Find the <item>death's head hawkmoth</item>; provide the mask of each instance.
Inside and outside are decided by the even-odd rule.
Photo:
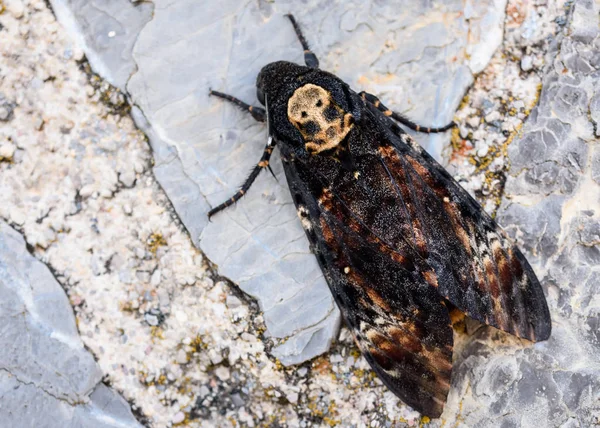
[[[269,167],[269,159],[276,145],[279,149],[290,191],[306,234],[337,304],[362,353],[386,386],[413,408],[431,417],[440,417],[449,390],[452,370],[453,330],[450,311],[458,311],[483,323],[534,342],[547,339],[551,331],[550,315],[542,288],[527,260],[492,219],[449,173],[400,128],[399,123],[415,131],[442,132],[452,128],[453,124],[439,128],[424,128],[385,107],[374,95],[356,92],[334,75],[319,69],[317,58],[309,48],[293,16],[288,15],[303,47],[306,66],[281,61],[265,65],[257,77],[257,97],[266,108],[251,106],[231,96],[213,90],[211,94],[228,100],[251,113],[255,119],[268,124],[268,141],[262,157],[246,181],[232,198],[209,211],[209,217],[233,204],[245,194],[261,170]]]

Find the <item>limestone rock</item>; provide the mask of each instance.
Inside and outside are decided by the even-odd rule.
[[[128,404],[117,394],[101,383],[102,373],[94,358],[83,346],[78,334],[72,309],[66,294],[47,267],[29,254],[22,236],[0,220],[0,319],[2,343],[0,350],[0,395],[2,402],[0,409],[0,418],[5,426],[65,426],[98,427],[140,426],[132,415]]]

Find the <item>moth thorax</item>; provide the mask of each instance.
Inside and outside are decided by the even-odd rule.
[[[352,115],[344,111],[334,100],[330,92],[319,86],[312,84],[306,84],[296,90],[288,102],[288,119],[300,132],[304,140],[306,150],[310,153],[314,154],[335,148],[341,143],[352,128],[355,120]]]

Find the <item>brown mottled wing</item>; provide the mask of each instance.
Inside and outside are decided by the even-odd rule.
[[[420,256],[435,271],[437,291],[468,316],[512,334],[535,342],[548,339],[551,331],[550,315],[542,288],[531,267],[518,248],[507,238],[502,230],[469,194],[427,153],[406,134],[400,134],[398,139],[390,138],[391,144],[382,144],[378,149],[391,181],[404,184],[398,185],[398,200],[403,200],[407,215],[419,233],[417,249]]]
[[[531,341],[545,340],[549,337],[551,329],[550,317],[543,291],[529,264],[516,246],[507,239],[504,233],[471,196],[433,159],[416,143],[376,109],[365,109],[365,117],[355,143],[350,143],[350,153],[354,150],[351,145],[370,148],[351,155],[356,161],[354,167],[360,174],[368,177],[366,185],[338,187],[334,193],[350,205],[362,223],[392,248],[411,247],[411,256],[420,269],[428,271],[429,282],[439,293],[467,315],[482,322]],[[376,213],[362,208],[372,199],[377,200]]]
[[[428,282],[428,272],[411,263],[410,247],[392,249],[375,236],[344,201],[331,192],[322,190],[326,187],[337,188],[326,176],[315,171],[315,166],[296,160],[282,147],[284,167],[290,188],[307,234],[336,301],[363,354],[385,385],[413,408],[432,417],[441,415],[450,385],[452,358],[453,334],[448,312],[442,298]],[[348,172],[341,171],[340,178]],[[374,199],[371,205],[378,205]]]

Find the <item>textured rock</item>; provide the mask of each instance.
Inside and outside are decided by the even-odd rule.
[[[111,84],[123,90],[131,74],[136,70],[136,65],[131,56],[131,51],[140,30],[152,17],[153,5],[149,2],[140,2],[136,3],[124,0],[51,0],[51,4],[57,17],[85,52],[88,60],[96,73],[100,74]]]
[[[0,171],[0,217],[22,228],[36,257],[48,263],[67,292],[76,312],[80,334],[111,382],[146,416],[150,426],[160,427],[182,422],[190,426],[278,425],[287,426],[419,426],[427,422],[396,399],[371,373],[365,360],[359,357],[345,328],[330,353],[298,367],[283,368],[265,354],[255,305],[242,303],[224,283],[208,278],[201,255],[195,252],[146,167],[150,151],[128,117],[115,117],[99,100],[73,58],[81,58],[40,0],[3,0],[8,11],[0,15],[0,90],[10,106],[9,126],[0,126]],[[597,253],[599,234],[597,217],[600,156],[585,119],[583,96],[587,97],[591,121],[597,118],[597,72],[597,40],[590,22],[598,16],[592,3],[582,2],[567,30],[568,38],[548,53],[546,61],[556,61],[544,83],[541,105],[519,137],[506,139],[530,112],[547,41],[554,39],[555,25],[566,25],[561,2],[522,2],[509,0],[502,51],[479,76],[460,110],[470,119],[460,123],[460,136],[468,141],[452,164],[478,197],[488,171],[473,172],[486,157],[507,147],[513,167],[507,186],[509,199],[503,199],[499,219],[522,244],[549,292],[549,301],[555,326],[551,341],[534,345],[471,323],[472,336],[458,335],[452,392],[442,419],[428,426],[593,426],[598,413],[598,357],[599,331]],[[148,130],[155,148],[156,176],[178,191],[168,193],[193,237],[201,235],[201,211],[206,203],[176,146],[157,142],[165,130]],[[43,426],[40,414],[53,418],[48,395],[30,385],[17,384],[10,374],[1,371],[2,411],[12,407],[18,426],[24,415]],[[213,122],[221,127],[264,138],[264,131],[231,107],[209,99],[205,105],[226,115]],[[79,411],[99,411],[110,398],[94,403],[101,386],[94,389],[89,404],[75,407]],[[320,25],[315,31],[335,45],[341,28]],[[504,167],[504,151],[490,159],[490,173]],[[23,402],[15,391],[37,391],[39,399]],[[532,56],[532,71],[523,74],[520,61],[523,54]],[[322,61],[341,61],[350,51],[329,53]],[[353,43],[370,34],[361,24],[345,35],[359,32]],[[383,96],[386,104],[404,97],[389,92]],[[294,59],[300,59],[296,40],[289,38]],[[303,356],[293,349],[295,336],[282,345],[292,346],[289,357]],[[251,100],[252,73],[248,72],[247,97]],[[566,137],[567,145],[552,142],[556,135]],[[390,7],[387,17],[400,15],[399,8]],[[575,48],[577,55],[567,55],[569,40]],[[303,17],[303,26],[318,25],[311,20]],[[226,34],[232,35],[237,25],[232,23]],[[274,6],[261,2],[261,10]],[[316,52],[324,51],[314,40]]]
[[[29,254],[21,235],[0,220],[0,319],[2,343],[0,350],[0,418],[5,426],[64,426],[99,427],[140,426],[132,415],[127,402],[100,382],[102,374],[92,355],[85,349],[78,334],[72,309],[65,293],[46,266]]]
[[[533,111],[521,137],[513,142],[508,151],[512,167],[506,186],[506,195],[499,212],[499,221],[526,251],[547,293],[553,324],[552,335],[548,341],[531,346],[488,329],[480,329],[462,350],[453,383],[454,387],[447,408],[452,415],[447,420],[460,419],[468,426],[552,426],[591,426],[598,423],[600,408],[599,314],[600,309],[600,183],[593,178],[598,176],[598,155],[600,148],[587,110],[600,89],[600,31],[597,18],[600,11],[599,2],[579,1],[575,4],[567,34],[547,55],[549,64],[538,107]],[[462,411],[456,417],[451,410],[460,402]]]

